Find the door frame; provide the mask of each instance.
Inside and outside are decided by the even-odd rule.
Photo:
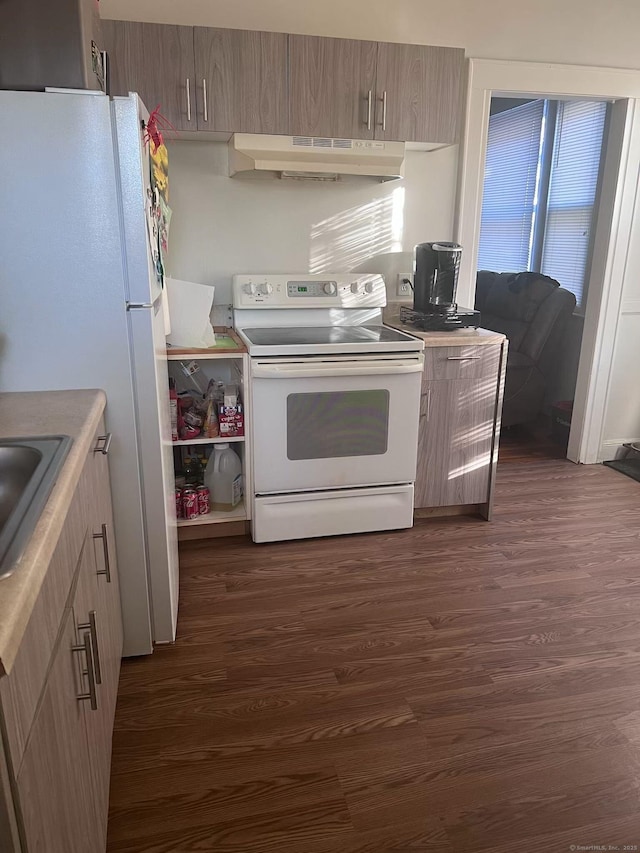
[[[598,215],[570,437],[567,456],[573,462],[594,463],[599,459],[626,273],[632,234],[640,225],[640,206],[636,202],[640,161],[640,72],[634,70],[538,63],[470,59],[464,133],[460,161],[454,240],[464,246],[458,292],[460,304],[473,306],[480,227],[490,103],[492,96],[602,99],[616,101],[606,161],[602,198]]]

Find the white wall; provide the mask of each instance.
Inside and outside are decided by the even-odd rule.
[[[407,151],[405,180],[382,183],[359,179],[342,183],[322,183],[279,179],[272,177],[229,179],[226,144],[182,141],[169,143],[170,171],[170,203],[173,213],[170,237],[169,271],[173,277],[216,286],[215,304],[230,303],[230,278],[234,273],[267,272],[341,271],[364,267],[385,273],[393,267],[387,253],[410,252],[418,241],[452,239],[453,193],[457,163],[457,146],[430,152]],[[397,272],[411,271],[411,257],[398,257]]]
[[[639,68],[640,3],[636,0],[560,0],[530,0],[526,2],[510,0],[414,0],[326,0],[314,3],[307,0],[137,0],[100,0],[102,17],[181,24],[227,27],[465,47],[469,56],[477,57]]]

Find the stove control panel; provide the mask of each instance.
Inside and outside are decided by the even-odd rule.
[[[337,307],[341,308],[384,307],[386,303],[386,290],[382,276],[375,274],[339,274],[265,275],[233,275],[233,308],[289,308],[294,309],[319,307],[326,308]]]

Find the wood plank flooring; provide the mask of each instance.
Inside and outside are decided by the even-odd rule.
[[[565,853],[574,845],[607,845],[640,849],[640,484],[601,466],[576,466],[562,459],[500,464],[494,522],[463,518],[422,520],[410,531],[256,546],[243,539],[182,548],[181,604],[178,643],[123,665],[115,729],[108,850],[112,853],[410,853]]]

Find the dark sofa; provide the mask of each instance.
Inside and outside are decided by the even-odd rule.
[[[475,308],[481,311],[481,327],[504,333],[509,341],[502,425],[507,427],[533,420],[541,411],[548,382],[557,369],[565,326],[576,305],[575,296],[552,278],[536,273],[498,273],[480,270],[477,275]]]

